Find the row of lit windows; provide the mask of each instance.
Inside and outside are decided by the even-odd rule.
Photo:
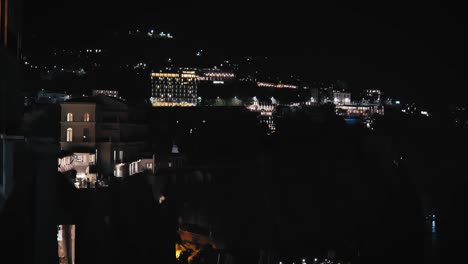
[[[157,90],[153,91],[153,93],[160,94],[190,94],[195,93],[195,92],[191,90],[187,91],[181,90],[182,91],[177,90],[173,91],[175,90],[167,91],[168,90],[159,91],[161,90]]]
[[[173,81],[184,80],[188,80],[195,81],[199,78],[196,78],[196,76],[186,75],[182,75],[184,76],[170,77],[152,77],[152,81],[154,82],[163,81],[168,82]]]
[[[191,81],[196,79],[197,77],[196,75],[188,74],[183,74],[179,76],[178,74],[168,74],[154,75],[153,73],[152,77],[156,77],[159,79],[157,80],[172,81],[172,80],[176,81],[180,79],[187,79]]]
[[[185,85],[182,85],[178,86],[159,86],[152,88],[154,89],[171,90],[177,89],[190,90],[196,90],[196,86]]]
[[[89,122],[90,120],[90,115],[89,113],[85,113],[83,116],[83,121],[85,122]],[[73,122],[73,113],[67,113],[67,122]]]
[[[152,73],[152,75],[150,76],[155,77],[169,77],[176,78],[180,76],[179,74],[169,73]]]
[[[153,99],[151,100],[156,101],[174,101],[178,100],[185,101],[183,100],[190,101],[197,101],[196,97],[169,97],[155,96],[151,98]]]
[[[152,95],[153,97],[162,98],[168,97],[173,98],[195,98],[196,96],[197,95],[189,94],[165,94],[153,93]]]
[[[185,102],[155,102],[154,101],[153,106],[158,107],[192,107],[197,105],[195,103]]]

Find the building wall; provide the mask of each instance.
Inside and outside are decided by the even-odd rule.
[[[140,141],[147,138],[148,134],[149,134],[148,127],[146,124],[122,124],[121,127],[121,140],[125,142],[130,141]]]
[[[98,141],[101,142],[107,142],[105,141],[114,142],[120,142],[121,138],[120,137],[120,123],[100,123],[96,124],[96,136]]]
[[[96,141],[95,106],[94,104],[61,104],[62,109],[61,114],[61,142],[67,142],[67,130],[71,127],[73,137],[71,142],[94,142]],[[73,116],[72,121],[67,121],[67,116],[70,112]],[[84,129],[88,129],[88,135],[84,138]],[[85,114],[89,114],[89,121],[85,121]]]
[[[22,0],[0,0],[0,133],[7,134],[17,134],[21,123],[24,98],[22,98],[21,93],[23,84],[21,79],[18,60],[21,52],[21,22],[22,15],[21,8]]]
[[[98,107],[97,111],[97,115],[96,118],[97,122],[110,123],[129,122],[129,113],[126,111],[114,109],[107,109],[102,107]]]
[[[18,136],[12,136],[0,135],[0,195],[5,199],[10,195],[13,189],[14,183],[14,168],[15,162],[14,158],[16,149],[21,146],[25,144],[25,138]]]
[[[96,147],[98,151],[97,157],[98,163],[99,164],[102,171],[105,176],[111,175],[113,174],[112,149],[112,145],[110,142],[106,142],[102,143],[102,142],[96,145]]]
[[[94,142],[60,142],[60,149],[63,150],[68,151],[72,151],[72,152],[76,150],[82,151],[85,150],[92,150],[96,148],[96,143]]]
[[[21,94],[23,84],[20,77],[19,65],[12,54],[7,52],[0,45],[0,133],[9,134],[17,134],[22,118],[24,96],[22,99]]]
[[[11,192],[5,203],[5,207],[0,210],[1,218],[4,225],[0,227],[0,243],[2,247],[2,259],[13,259],[19,263],[54,263],[57,259],[56,231],[57,189],[56,183],[58,147],[52,139],[23,138],[8,136],[8,167],[6,172],[10,174],[6,178]]]
[[[141,159],[145,146],[143,141],[147,138],[148,132],[148,125],[143,123],[134,124],[126,122],[132,122],[132,116],[128,107],[113,99],[101,97],[97,100],[106,99],[103,104],[89,103],[69,102],[61,104],[62,108],[61,117],[61,149],[73,152],[93,151],[97,148],[97,164],[99,168],[105,176],[113,175],[115,164],[129,162]],[[67,130],[71,127],[73,134],[73,142],[67,142]],[[67,121],[68,112],[73,114],[73,121]],[[89,123],[83,119],[86,113],[90,114]],[[88,137],[84,138],[84,129],[88,129],[89,133]],[[111,100],[107,104],[107,99]],[[120,157],[122,152],[123,158]]]

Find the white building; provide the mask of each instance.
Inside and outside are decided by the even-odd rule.
[[[343,92],[332,91],[334,92],[332,94],[333,102],[336,105],[346,105],[351,103],[351,93]]]

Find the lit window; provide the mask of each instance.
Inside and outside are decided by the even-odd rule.
[[[124,156],[124,151],[122,150],[119,151],[119,156],[120,162],[123,162]]]
[[[85,113],[84,116],[84,122],[89,122],[90,120],[90,114],[89,113]]]
[[[71,113],[67,113],[67,122],[72,122],[73,120],[73,114]]]
[[[72,142],[73,137],[73,133],[72,128],[68,128],[67,131],[67,142]]]

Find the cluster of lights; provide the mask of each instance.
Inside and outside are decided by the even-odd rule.
[[[103,51],[100,49],[86,49],[86,52],[89,53],[100,53]]]
[[[381,95],[381,91],[379,90],[365,90],[365,91],[368,96],[373,96],[371,95],[376,94]]]
[[[332,260],[324,258],[323,261],[319,261],[319,259],[318,258],[314,258],[313,261],[314,264],[332,264],[336,263],[337,264],[341,264],[340,262],[336,262]],[[302,259],[301,263],[303,264],[307,264],[307,263],[306,259]],[[286,264],[282,261],[279,261],[278,264]],[[296,264],[295,262],[291,262],[292,264]]]
[[[133,66],[134,69],[145,69],[147,68],[147,64],[142,62],[140,62]]]
[[[34,65],[31,63],[27,61],[24,61],[24,65],[25,65],[32,69],[37,69],[43,71],[48,74],[50,73],[55,71],[68,72],[78,75],[85,75],[86,73],[86,72],[83,68],[77,69],[79,70],[68,69],[62,68],[55,65],[52,67],[42,66]]]
[[[255,96],[254,98],[254,102],[252,105],[248,106],[247,107],[248,110],[256,112],[271,112],[275,111],[275,106],[270,104],[260,104],[256,98]]]
[[[298,86],[286,84],[280,84],[282,83],[277,84],[265,82],[257,82],[257,86],[260,87],[266,87],[275,88],[282,89],[280,88],[297,89],[298,87]]]
[[[154,102],[151,104],[155,107],[193,107],[197,105],[195,103],[185,102]]]
[[[384,113],[384,109],[383,107],[375,106],[360,106],[338,105],[336,106],[337,114],[341,114],[342,113],[338,110],[344,110],[346,113],[346,115],[356,115],[369,116],[373,114],[378,114],[383,115]]]
[[[406,107],[406,109],[402,109],[401,112],[408,114],[418,114],[418,113],[424,116],[429,117],[429,112],[424,110],[418,111],[416,106],[414,102]]]
[[[116,97],[117,99],[118,95],[118,91],[114,90],[93,90],[93,94],[94,96],[97,95],[104,95],[112,97]]]
[[[172,39],[173,37],[171,33],[166,33],[162,32],[156,33],[154,29],[150,29],[146,34],[149,38],[165,38]],[[130,29],[128,32],[129,35],[138,34],[140,33],[140,30],[138,29],[136,29],[134,34]]]
[[[236,76],[232,73],[219,73],[213,72],[212,72],[205,73],[205,76],[210,77],[227,78],[233,78]]]

